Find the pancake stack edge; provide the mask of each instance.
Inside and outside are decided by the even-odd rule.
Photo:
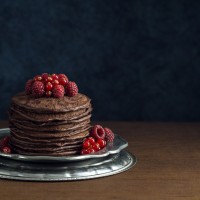
[[[11,135],[10,142],[11,148],[17,153],[25,155],[40,155],[63,156],[79,154],[82,147],[82,142],[89,134],[92,106],[88,97],[80,93],[73,97],[69,97],[65,96],[61,99],[51,98],[39,98],[39,99],[28,96],[23,93],[19,93],[12,98],[11,104],[9,112],[10,134]]]

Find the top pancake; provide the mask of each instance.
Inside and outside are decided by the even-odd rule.
[[[28,110],[33,110],[34,112],[43,113],[68,112],[77,110],[89,107],[90,103],[91,100],[85,95],[78,93],[76,96],[72,97],[65,96],[61,98],[45,98],[47,97],[37,98],[30,96],[32,95],[27,95],[23,92],[24,93],[19,93],[16,95],[12,97],[12,102],[15,106],[19,106],[21,109]]]

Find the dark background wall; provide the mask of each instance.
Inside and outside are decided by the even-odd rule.
[[[200,120],[200,1],[176,0],[161,1],[151,0],[147,1],[135,0],[109,0],[105,1],[97,0],[73,0],[69,1],[63,0],[36,0],[32,1],[24,0],[0,0],[0,7],[0,116],[1,120],[8,118],[6,113],[11,96],[18,92],[23,90],[26,80],[37,74],[44,72],[66,73],[70,78],[78,83],[81,92],[91,97],[94,109],[93,120],[115,120],[196,121]]]

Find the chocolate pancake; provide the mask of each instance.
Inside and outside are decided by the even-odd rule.
[[[28,111],[32,111],[35,113],[56,113],[74,111],[86,108],[90,106],[90,102],[91,100],[86,96],[80,93],[73,97],[63,96],[65,97],[59,98],[44,98],[46,97],[40,98],[33,98],[33,97],[22,92],[16,95],[12,98],[12,104],[17,105],[15,106],[24,109]]]
[[[13,121],[13,120],[18,122],[27,123],[32,123],[38,126],[49,126],[66,124],[75,123],[81,123],[81,122],[86,120],[90,120],[91,116],[91,113],[88,115],[79,117],[75,119],[67,120],[61,120],[45,121],[34,121],[31,117],[30,119],[26,119],[26,118],[11,110],[9,112],[9,119]]]
[[[86,120],[82,122],[78,123],[70,123],[54,125],[40,126],[39,124],[37,125],[33,123],[24,121],[20,122],[21,121],[17,121],[13,119],[9,121],[12,124],[16,127],[23,130],[37,131],[42,132],[46,132],[44,131],[51,132],[59,132],[73,130],[78,129],[82,127],[84,127],[90,124],[90,120]]]
[[[13,152],[23,155],[34,156],[68,156],[73,155],[80,154],[80,149],[71,150],[59,152],[41,152],[43,153],[27,149],[25,149],[25,150],[18,147],[17,148],[11,144],[11,149],[12,147]]]
[[[74,144],[83,143],[81,142],[85,139],[83,138],[79,138],[73,139],[73,138],[68,140],[63,139],[59,139],[55,138],[53,141],[52,138],[44,138],[40,139],[36,138],[30,138],[26,136],[21,135],[17,133],[12,132],[13,137],[11,138],[15,138],[14,139],[29,143],[42,144],[49,145],[46,143],[55,144],[55,146],[61,146],[69,144]],[[85,134],[86,133],[83,133],[83,137]]]
[[[83,130],[82,132],[82,130],[78,132],[79,131],[75,132],[73,135],[65,134],[53,133],[48,134],[50,133],[41,134],[36,132],[29,132],[20,130],[15,128],[11,128],[11,134],[14,138],[14,135],[20,135],[22,137],[30,138],[31,140],[38,139],[38,141],[45,140],[49,141],[50,140],[54,140],[61,141],[65,140],[66,141],[70,141],[87,137],[89,135],[89,131]]]
[[[73,144],[67,144],[65,146],[63,142],[63,144],[59,146],[60,145],[55,145],[59,143],[46,143],[48,144],[42,143],[32,143],[24,141],[19,140],[15,138],[11,138],[10,142],[13,143],[11,144],[17,147],[18,146],[22,149],[32,149],[38,151],[58,151],[66,149],[76,149],[81,147],[82,145],[81,143]]]
[[[30,112],[23,110],[19,110],[11,106],[10,109],[10,115],[12,115],[16,113],[22,117],[23,118],[27,120],[29,120],[41,122],[53,121],[58,120],[56,121],[62,120],[60,121],[64,120],[68,121],[82,117],[84,117],[90,114],[92,110],[92,108],[91,107],[78,110],[68,112],[64,113],[65,112],[57,113],[44,113],[39,114],[39,113]]]
[[[63,98],[35,98],[24,94],[24,93],[20,93],[12,98],[9,114],[11,135],[10,144],[13,150],[18,153],[26,155],[43,155],[62,156],[71,155],[79,153],[82,147],[82,142],[89,134],[91,113],[92,109],[90,99],[86,96],[82,94],[79,94],[73,97],[64,96]]]

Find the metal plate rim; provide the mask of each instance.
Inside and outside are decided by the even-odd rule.
[[[2,175],[1,172],[1,167],[0,170],[0,178],[5,179],[15,180],[22,181],[26,181],[43,182],[51,182],[68,181],[73,181],[84,180],[93,179],[110,176],[118,174],[126,171],[133,167],[137,162],[137,158],[132,154],[124,150],[122,152],[126,154],[129,157],[130,161],[127,165],[117,170],[101,174],[92,175],[88,176],[78,177],[71,177],[57,178],[51,179],[53,178],[48,178],[46,177],[45,179],[39,178],[26,177],[16,176]],[[100,167],[102,167],[101,165]]]

